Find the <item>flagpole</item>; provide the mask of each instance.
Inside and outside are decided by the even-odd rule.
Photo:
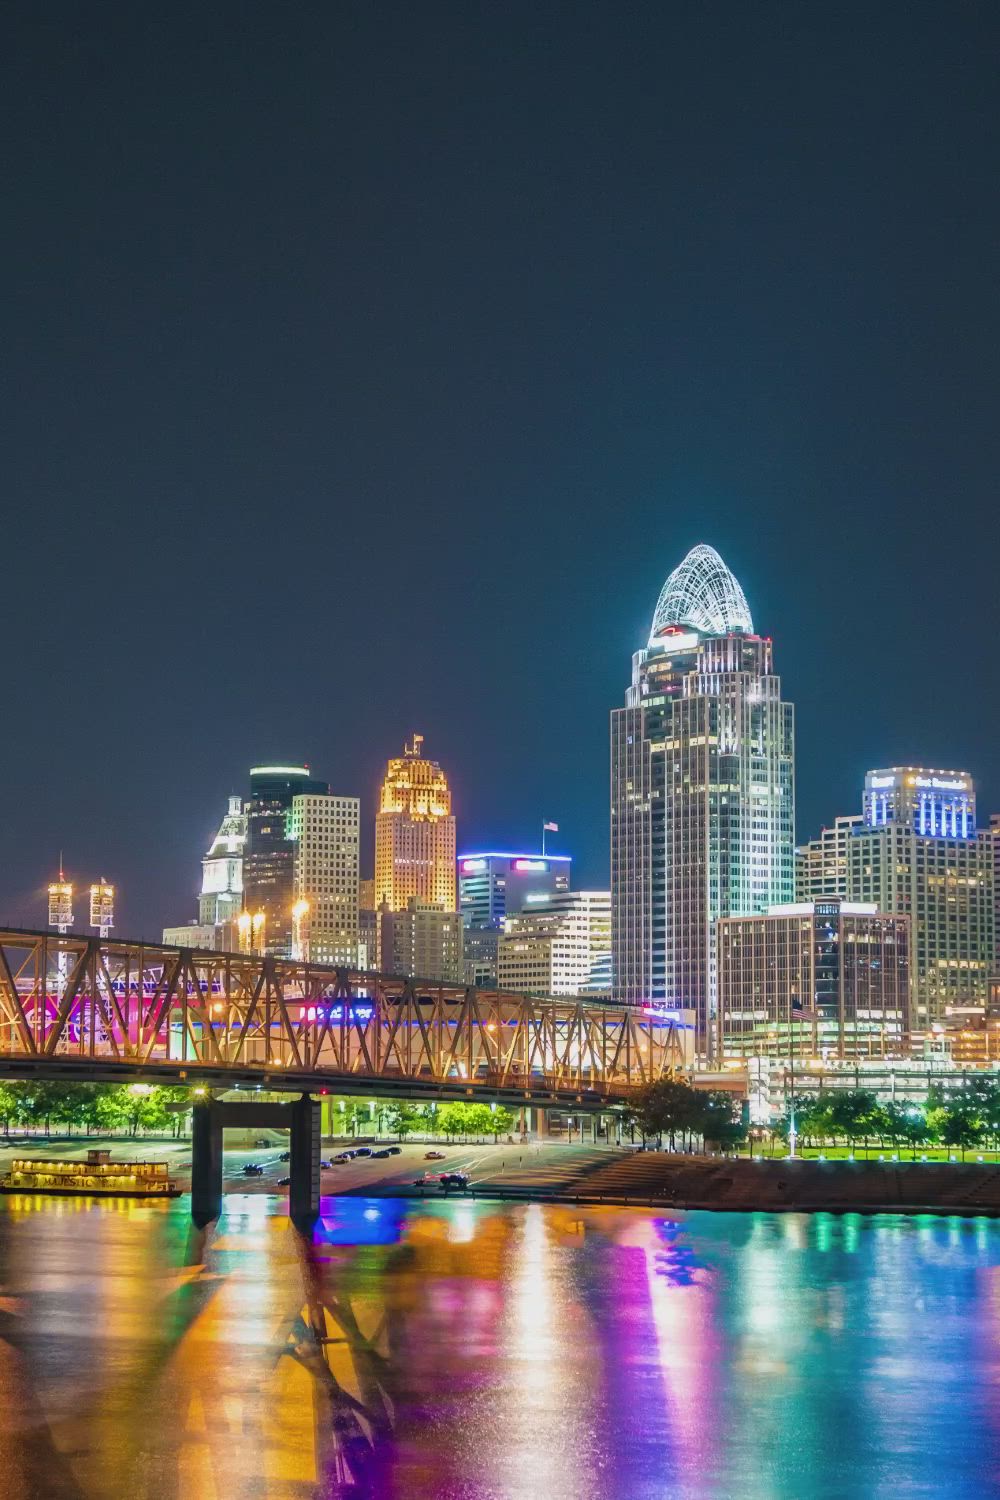
[[[542,833],[541,852],[543,857],[545,856],[546,848],[545,850],[546,838],[546,825],[543,820],[542,829]]]

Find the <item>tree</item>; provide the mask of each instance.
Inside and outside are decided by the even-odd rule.
[[[748,1128],[741,1105],[724,1091],[714,1091],[701,1095],[701,1124],[699,1132],[706,1143],[710,1141],[723,1149],[733,1149],[747,1140]]]
[[[441,1105],[438,1109],[436,1115],[437,1129],[449,1139],[461,1134],[466,1135],[469,1131],[469,1123],[468,1106],[460,1102],[451,1102]]]
[[[649,1137],[660,1138],[667,1134],[671,1150],[675,1150],[677,1134],[699,1133],[704,1116],[703,1108],[697,1091],[682,1080],[667,1077],[645,1086],[638,1091],[633,1101],[631,1112],[645,1139]]]
[[[942,1139],[945,1145],[960,1147],[963,1161],[966,1149],[977,1144],[982,1139],[983,1127],[980,1120],[960,1106],[959,1108],[947,1112],[942,1131]]]
[[[491,1112],[492,1128],[495,1144],[501,1134],[510,1134],[514,1126],[514,1114],[504,1106],[498,1106]]]
[[[419,1128],[423,1122],[422,1114],[417,1107],[404,1101],[399,1101],[392,1104],[386,1112],[385,1118],[387,1127],[401,1142],[406,1135]]]
[[[830,1124],[835,1138],[839,1135],[844,1136],[852,1150],[858,1138],[866,1138],[872,1131],[878,1106],[876,1095],[868,1090],[836,1090],[829,1093],[827,1106]]]
[[[16,1090],[17,1086],[6,1083],[0,1083],[0,1120],[2,1120],[5,1135],[9,1134],[10,1124],[17,1120],[21,1102],[20,1097]]]

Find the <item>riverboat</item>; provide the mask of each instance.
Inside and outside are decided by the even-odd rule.
[[[85,1160],[47,1159],[20,1157],[12,1161],[9,1174],[0,1180],[0,1192],[9,1194],[23,1192],[81,1196],[114,1196],[170,1198],[179,1196],[183,1190],[169,1175],[168,1164],[164,1162],[113,1162],[108,1151],[90,1150]]]

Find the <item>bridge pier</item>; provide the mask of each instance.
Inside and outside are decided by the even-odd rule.
[[[540,1107],[534,1107],[532,1110],[534,1132],[537,1138],[542,1139],[547,1138],[549,1134],[549,1124],[548,1111]]]
[[[289,1209],[290,1217],[296,1225],[311,1226],[320,1215],[321,1103],[306,1093],[291,1106],[290,1170]]]
[[[294,1223],[303,1228],[310,1228],[320,1213],[321,1103],[306,1093],[290,1104],[208,1101],[195,1105],[192,1111],[192,1181],[191,1214],[196,1226],[203,1228],[220,1217],[222,1206],[223,1166],[223,1131],[226,1126],[290,1130],[289,1214]]]
[[[223,1121],[216,1105],[208,1102],[194,1105],[192,1112],[192,1193],[191,1210],[192,1218],[198,1227],[202,1228],[219,1217],[222,1205],[223,1160],[222,1156],[223,1134]]]

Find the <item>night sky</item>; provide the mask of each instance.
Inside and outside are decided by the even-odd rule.
[[[998,6],[980,5],[509,3],[67,4],[17,0],[5,9],[0,68],[5,163],[2,632],[6,707],[1,741],[0,919],[38,926],[61,846],[70,876],[119,882],[119,933],[145,936],[195,915],[202,852],[252,762],[304,759],[340,793],[362,796],[363,873],[371,871],[375,793],[384,763],[416,728],[453,779],[460,847],[536,845],[542,818],[557,820],[579,884],[607,885],[608,710],[620,703],[664,577],[696,541],[713,543],[739,578],[797,711],[799,837],[858,807],[865,768],[910,761],[973,771],[984,819],[999,804],[997,659],[998,305]]]

